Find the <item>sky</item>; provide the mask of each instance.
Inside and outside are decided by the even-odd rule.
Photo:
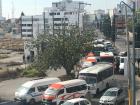
[[[37,15],[42,14],[44,8],[47,7],[51,7],[52,2],[60,1],[62,0],[2,0],[2,13],[3,17],[10,18],[14,17],[15,18],[19,18],[22,11],[23,11],[25,15]],[[94,10],[101,9],[107,10],[108,9],[114,9],[112,8],[116,7],[117,3],[118,3],[123,0],[74,0],[77,1],[84,1],[85,3],[89,3],[93,5],[89,6],[87,5],[85,9],[89,12],[93,13]],[[14,12],[11,11],[14,10]]]

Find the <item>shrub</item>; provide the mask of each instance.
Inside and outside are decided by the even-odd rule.
[[[39,71],[32,67],[28,67],[27,69],[23,70],[22,75],[22,76],[29,77],[43,77],[47,75],[43,72]]]

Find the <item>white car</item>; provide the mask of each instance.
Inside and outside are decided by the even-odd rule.
[[[125,97],[126,97],[124,93],[123,89],[116,87],[112,88],[109,88],[103,95],[100,99],[99,101],[100,105],[116,105],[120,102],[124,101]]]
[[[88,99],[84,98],[77,98],[69,100],[68,100],[62,104],[60,105],[91,105],[91,103]]]

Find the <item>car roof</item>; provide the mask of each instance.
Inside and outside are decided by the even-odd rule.
[[[28,81],[23,84],[22,85],[22,86],[30,88],[31,87],[34,85],[38,85],[46,83],[50,83],[54,81],[59,82],[61,80],[59,78],[55,77],[50,77],[41,79],[39,78],[40,79],[35,79]]]
[[[67,102],[75,103],[81,101],[86,100],[88,99],[82,98],[73,98],[75,99],[67,100]]]
[[[86,84],[86,81],[85,80],[77,79],[72,79],[74,80],[69,80],[55,83],[50,86],[56,85],[59,84],[57,85],[66,86],[74,86],[78,84],[80,85],[81,84]]]
[[[111,88],[110,88],[106,91],[117,91],[121,89],[118,87],[113,87]]]

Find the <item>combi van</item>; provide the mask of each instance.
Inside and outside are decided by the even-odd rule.
[[[125,62],[125,59],[127,59],[127,57],[120,57],[120,62],[119,69],[119,73],[123,73],[122,74],[124,73],[124,69],[125,65],[124,66]]]
[[[43,93],[49,86],[50,85],[57,82],[60,82],[60,79],[58,78],[45,78],[43,79],[36,79],[29,81],[28,81],[23,84],[16,90],[15,95],[15,101],[19,101],[23,103],[28,103],[33,105],[37,102],[41,101],[42,99],[42,95]]]
[[[73,79],[75,80],[70,80],[61,82],[55,83],[49,86],[49,88],[44,92],[43,97],[43,103],[46,105],[60,105],[66,101],[67,100],[75,98],[85,97],[85,94],[86,96],[88,90],[87,89],[87,85],[85,80],[77,79]]]

